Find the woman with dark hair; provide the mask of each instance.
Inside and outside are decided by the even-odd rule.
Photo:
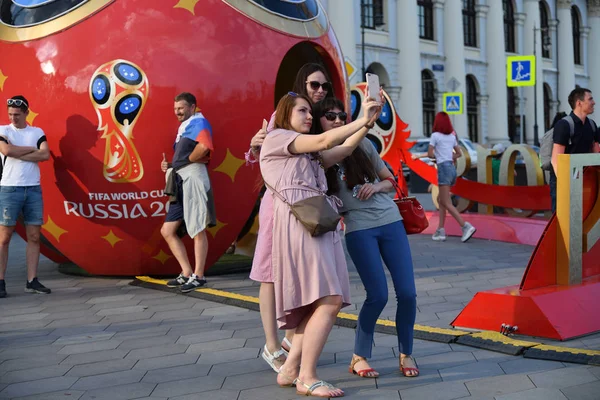
[[[382,258],[391,275],[397,299],[396,328],[400,353],[399,361],[401,373],[408,377],[416,377],[420,373],[412,356],[413,334],[416,311],[416,292],[410,247],[401,216],[393,199],[395,188],[393,175],[385,165],[369,139],[363,139],[360,145],[335,166],[326,171],[329,193],[337,196],[344,202],[340,211],[344,218],[347,249],[356,267],[367,294],[364,304],[360,311],[356,331],[354,353],[349,368],[350,372],[364,378],[376,378],[380,374],[366,362],[371,356],[375,325],[388,300],[388,289]],[[347,117],[343,103],[336,99],[325,99],[315,107],[315,119],[322,131],[326,132],[344,125]],[[328,150],[340,153],[341,149]]]
[[[279,343],[277,326],[275,314],[275,298],[273,269],[271,263],[272,234],[273,224],[273,193],[268,189],[261,201],[259,216],[259,229],[250,278],[261,283],[259,294],[260,313],[265,334],[266,343],[263,349],[262,357],[277,373],[283,364],[290,349],[293,335],[293,329],[287,330],[283,343]],[[318,103],[321,99],[333,97],[333,88],[325,69],[321,64],[309,63],[302,66],[297,74],[293,88],[294,92],[309,98],[312,104]],[[269,131],[273,129],[275,118],[275,112],[269,124],[258,131],[252,139],[250,151],[245,156],[249,164],[257,162],[262,145]]]
[[[435,159],[437,164],[439,193],[438,197],[439,211],[439,220],[438,227],[432,237],[433,241],[446,241],[446,235],[444,227],[446,215],[446,211],[458,222],[462,230],[461,242],[465,242],[470,239],[477,229],[469,222],[465,222],[458,211],[454,206],[451,199],[450,192],[451,187],[456,183],[457,175],[456,168],[454,163],[462,154],[458,141],[448,114],[444,112],[439,112],[434,119],[433,131],[428,149],[428,156]]]
[[[313,237],[290,210],[290,204],[318,195],[324,195],[327,190],[324,168],[339,160],[332,148],[347,147],[342,153],[350,152],[359,144],[378,117],[379,103],[369,100],[364,103],[365,115],[357,121],[319,135],[309,135],[312,124],[312,107],[309,97],[290,92],[279,101],[276,111],[273,131],[265,138],[260,155],[261,174],[269,190],[275,192],[273,208],[272,251],[271,255],[276,303],[276,318],[281,329],[296,328],[292,347],[285,363],[280,369],[277,381],[282,387],[296,384],[297,394],[321,397],[343,397],[343,391],[319,379],[316,372],[317,362],[340,308],[349,305],[349,283],[347,267],[338,229]],[[336,200],[328,198],[329,204],[336,209]]]

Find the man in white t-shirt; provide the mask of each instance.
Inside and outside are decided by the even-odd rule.
[[[6,291],[4,277],[7,268],[9,245],[18,218],[21,214],[26,227],[27,245],[26,251],[27,277],[25,291],[31,293],[49,294],[51,290],[42,285],[38,280],[37,275],[40,250],[40,232],[43,221],[43,203],[38,162],[49,160],[49,150],[45,134],[40,128],[29,126],[26,121],[29,111],[29,102],[22,96],[14,96],[7,100],[7,106],[10,125],[0,126],[0,152],[2,156],[3,168],[0,187],[0,298],[6,296]]]

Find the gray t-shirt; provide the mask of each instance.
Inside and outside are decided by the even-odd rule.
[[[345,172],[343,167],[343,163],[340,163],[337,175],[340,190],[336,195],[343,201],[343,206],[338,209],[344,218],[344,223],[346,227],[345,232],[348,233],[355,231],[374,228],[402,220],[401,216],[396,205],[393,200],[395,192],[389,192],[377,193],[367,200],[363,201],[359,200],[353,196],[352,190],[348,189],[345,179]],[[364,150],[374,166],[377,172],[385,168],[385,165],[369,139],[364,139],[359,146]],[[374,183],[381,181],[377,179]]]

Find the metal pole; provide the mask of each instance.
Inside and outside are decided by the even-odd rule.
[[[366,79],[365,56],[365,5],[364,0],[361,0],[360,4],[361,8],[361,48],[362,54],[361,58],[362,64],[362,78],[360,79]]]
[[[537,80],[543,77],[537,77],[536,75],[536,79],[534,85],[534,139],[534,145],[539,146],[538,126],[537,93]],[[536,54],[536,44],[537,46],[536,36],[538,29],[537,30],[534,23],[533,31],[533,35],[534,42],[533,53],[536,64],[536,71],[537,69],[537,62],[538,62]]]
[[[520,129],[520,144],[523,144],[524,138],[524,134],[523,113],[523,91],[522,87],[519,87],[519,109]]]

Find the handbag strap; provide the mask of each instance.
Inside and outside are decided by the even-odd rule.
[[[390,181],[395,189],[400,199],[406,197],[406,196],[401,188],[393,177],[388,177],[384,180]]]
[[[271,186],[268,183],[264,182],[268,189],[272,191],[278,198],[286,204],[291,207],[290,203],[277,191]]]

